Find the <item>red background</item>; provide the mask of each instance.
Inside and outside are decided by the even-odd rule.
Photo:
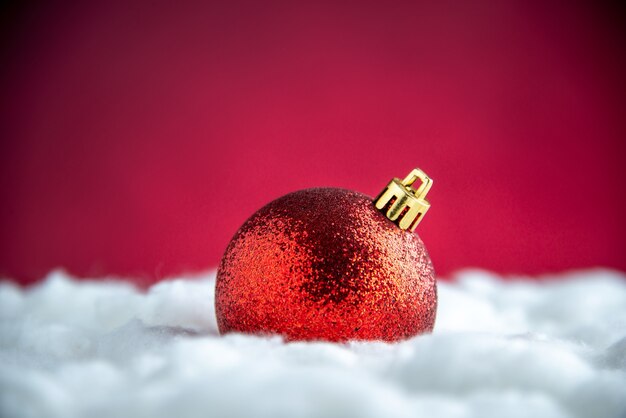
[[[609,5],[572,6],[569,2],[277,2],[99,2],[69,5],[22,5],[7,9],[3,26],[0,112],[0,273],[28,283],[60,265],[79,275],[127,274],[147,282],[184,271],[215,267],[230,237],[252,212],[272,199],[293,190],[315,186],[341,186],[374,195],[391,179],[419,165],[436,181],[429,197],[433,207],[417,231],[428,246],[438,272],[444,275],[464,266],[478,266],[506,273],[536,273],[601,265],[626,270],[625,89],[624,21],[620,9]]]

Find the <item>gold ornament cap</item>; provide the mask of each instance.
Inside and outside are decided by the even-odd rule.
[[[404,179],[394,178],[374,201],[376,208],[385,214],[386,217],[395,223],[403,230],[409,230],[413,232],[424,216],[430,207],[430,204],[425,198],[433,184],[433,180],[426,175],[421,169],[417,168],[411,171]],[[418,179],[422,182],[417,189],[412,186]]]

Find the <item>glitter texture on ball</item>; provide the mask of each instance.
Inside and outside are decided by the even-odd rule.
[[[417,234],[402,230],[375,208],[372,198],[357,192],[333,188],[314,188],[291,193],[271,202],[251,216],[236,233],[229,244],[218,268],[215,305],[220,333],[237,332],[267,335],[278,334],[289,340],[324,340],[328,341],[371,340],[395,341],[432,331],[436,315],[437,297],[434,270],[426,248]]]

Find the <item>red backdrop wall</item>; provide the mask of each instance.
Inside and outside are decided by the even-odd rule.
[[[430,198],[433,207],[417,231],[426,243],[439,273],[445,275],[460,267],[478,266],[506,273],[535,273],[601,265],[626,270],[625,85],[624,23],[619,9],[604,5],[574,7],[568,2],[314,2],[141,2],[82,2],[72,5],[34,4],[13,7],[4,27],[0,108],[0,273],[28,283],[59,265],[78,275],[127,274],[147,282],[180,272],[215,267],[230,237],[252,212],[273,198],[293,190],[315,186],[340,186],[374,195],[394,176],[402,176],[418,165],[436,180]]]

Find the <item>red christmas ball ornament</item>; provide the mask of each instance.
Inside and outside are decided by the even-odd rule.
[[[215,305],[220,333],[234,332],[283,335],[287,340],[325,340],[329,341],[366,340],[396,341],[432,331],[436,315],[437,295],[433,266],[423,243],[414,230],[430,206],[425,197],[433,182],[422,170],[415,169],[403,180],[394,178],[376,200],[357,192],[334,188],[315,188],[294,192],[273,201],[252,215],[237,232],[226,249],[217,272]],[[413,185],[418,179],[422,182],[417,190]]]

